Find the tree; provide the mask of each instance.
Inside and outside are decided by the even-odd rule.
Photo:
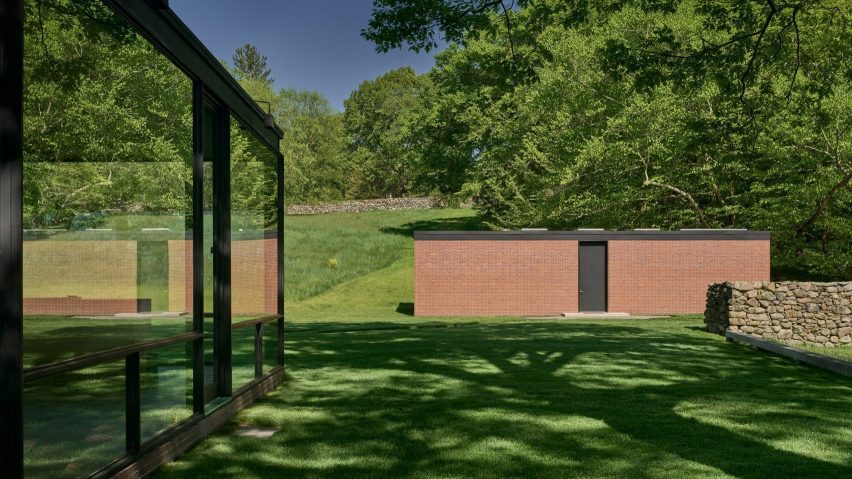
[[[852,4],[838,0],[799,3],[775,1],[691,1],[655,2],[532,0],[512,11],[509,26],[498,6],[467,25],[461,40],[437,56],[435,69],[429,74],[434,86],[407,139],[422,155],[426,175],[436,188],[473,197],[481,214],[494,228],[545,226],[554,228],[727,227],[772,230],[776,274],[832,278],[852,277],[852,159],[850,155],[852,68]],[[390,10],[402,14],[411,2],[386,2]],[[417,40],[416,29],[396,29],[397,37]],[[442,23],[433,17],[423,25],[440,30]],[[475,2],[439,2],[459,9]],[[395,24],[374,16],[393,31]]]
[[[378,51],[385,52],[407,45],[413,51],[429,51],[437,47],[440,39],[446,42],[462,42],[467,31],[485,27],[490,23],[489,16],[492,12],[501,11],[507,21],[511,23],[511,12],[515,7],[527,4],[528,0],[412,0],[405,1],[394,0],[374,0],[372,15],[368,28],[362,30],[362,37],[375,43]]]
[[[288,203],[333,201],[344,199],[350,195],[350,180],[354,166],[346,151],[347,141],[343,126],[342,115],[334,110],[327,99],[318,92],[292,89],[281,89],[274,104],[274,112],[277,122],[284,131],[284,137],[281,143],[281,150],[285,158],[285,190]]]
[[[345,102],[344,126],[350,139],[349,152],[355,164],[359,165],[353,178],[353,192],[355,196],[371,198],[389,196],[404,196],[412,191],[414,172],[418,160],[412,147],[407,141],[410,114],[420,107],[420,102],[429,85],[428,79],[417,75],[411,67],[403,67],[386,73],[375,79],[363,82]]]
[[[254,45],[250,44],[245,44],[244,46],[237,48],[233,56],[233,61],[236,72],[239,79],[247,79],[260,80],[269,84],[273,84],[274,80],[271,76],[271,70],[268,66],[268,58],[260,53]]]

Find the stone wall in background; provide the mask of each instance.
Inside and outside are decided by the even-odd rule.
[[[414,197],[410,198],[391,198],[347,201],[332,203],[312,205],[288,205],[285,212],[289,215],[300,215],[321,214],[345,212],[387,211],[442,208],[446,207],[445,201],[439,198],[427,197]]]
[[[830,346],[852,343],[852,282],[817,283],[807,282],[728,282],[710,285],[707,295],[707,306],[705,312],[705,322],[709,331],[720,334],[730,331],[739,332],[764,339],[783,340],[793,344],[806,343]]]

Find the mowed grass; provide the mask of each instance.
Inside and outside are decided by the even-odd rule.
[[[288,216],[285,221],[286,297],[288,302],[297,302],[317,295],[340,283],[357,278],[390,265],[409,256],[411,252],[413,231],[420,230],[453,229],[463,230],[477,229],[480,222],[470,209],[442,209],[435,210],[383,211],[302,216]],[[330,267],[328,262],[332,259],[336,260],[336,266]]]
[[[317,292],[287,304],[287,376],[283,386],[240,414],[229,426],[153,476],[159,479],[209,477],[254,478],[541,478],[570,477],[703,478],[852,477],[852,383],[847,378],[796,364],[702,331],[700,316],[650,320],[525,320],[518,318],[422,318],[411,316],[413,274],[410,236],[403,236],[399,252],[377,247],[365,274],[312,280]],[[229,434],[240,423],[280,428],[270,439],[237,438]],[[370,230],[352,214],[348,221],[362,229],[359,240],[378,245],[387,230]],[[346,249],[331,238],[310,239],[307,227],[301,240],[304,250],[323,243],[326,251]],[[296,250],[290,242],[288,252],[319,260],[327,254]],[[448,212],[435,211],[427,224],[438,229]],[[377,224],[394,220],[402,231],[413,228],[397,220],[369,218]],[[461,211],[453,223],[476,224]],[[320,223],[337,221],[334,215],[309,218]],[[297,280],[291,269],[288,280]]]
[[[830,357],[847,361],[852,361],[852,345],[846,345],[831,347],[827,347],[809,344],[793,344],[784,342],[783,344],[799,349]]]

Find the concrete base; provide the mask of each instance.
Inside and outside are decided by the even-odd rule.
[[[610,312],[580,312],[576,313],[563,313],[560,315],[564,318],[573,319],[603,318],[626,318],[630,317],[630,313]]]

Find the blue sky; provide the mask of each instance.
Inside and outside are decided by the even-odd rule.
[[[360,30],[366,27],[371,14],[372,0],[170,0],[170,6],[217,57],[230,62],[234,50],[246,43],[252,43],[267,56],[278,88],[287,87],[316,90],[328,97],[334,107],[342,110],[344,100],[362,81],[373,78],[391,69],[408,65],[420,73],[428,71],[434,63],[433,52],[416,54],[407,50],[399,50],[384,54],[376,53],[373,44],[360,37]]]

